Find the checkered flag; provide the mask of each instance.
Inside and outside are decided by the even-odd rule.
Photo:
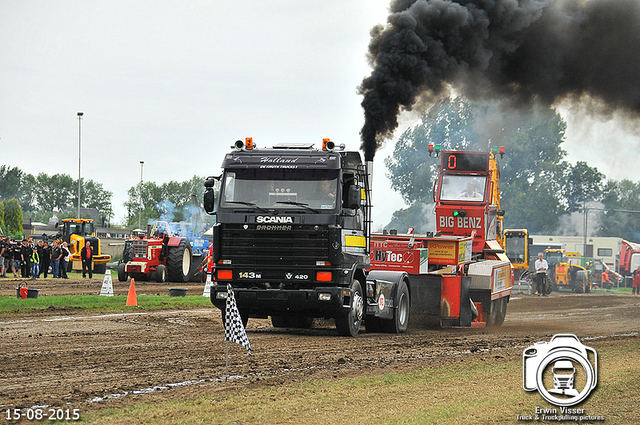
[[[233,291],[231,285],[227,284],[227,294],[225,314],[225,341],[230,341],[244,346],[247,350],[249,355],[251,355],[251,347],[237,307]]]

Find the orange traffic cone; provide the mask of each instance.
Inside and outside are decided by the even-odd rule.
[[[132,277],[130,286],[126,303],[127,306],[137,306],[137,299],[134,280]]]

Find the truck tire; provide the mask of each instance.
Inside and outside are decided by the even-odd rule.
[[[158,265],[155,273],[156,281],[156,282],[160,283],[164,283],[166,280],[166,268],[164,265],[160,264],[161,265]]]
[[[406,332],[409,323],[410,303],[410,296],[408,288],[404,280],[401,282],[397,292],[397,300],[394,300],[395,307],[392,319],[382,321],[385,333],[395,333],[397,334]]]
[[[336,325],[339,335],[354,337],[358,334],[363,319],[364,311],[364,302],[362,288],[360,282],[356,280],[354,280],[351,285],[351,289],[352,295],[350,301],[350,306],[349,311],[346,315],[342,315],[335,318]]]
[[[125,270],[126,264],[124,263],[120,263],[118,266],[118,279],[120,282],[124,282],[127,281],[127,274]]]
[[[191,248],[189,243],[186,239],[182,239],[177,247],[169,247],[166,264],[168,280],[174,282],[188,282],[190,277],[191,265]]]

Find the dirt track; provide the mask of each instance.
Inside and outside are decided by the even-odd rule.
[[[1,349],[0,354],[0,409],[39,406],[78,408],[84,411],[122,405],[140,400],[190,397],[221,390],[232,384],[218,379],[225,375],[225,351],[224,334],[219,312],[213,308],[200,310],[139,312],[120,314],[86,314],[81,311],[63,312],[52,310],[46,313],[26,316],[0,316]],[[619,340],[640,337],[640,297],[610,293],[579,295],[554,293],[548,298],[517,295],[510,301],[504,326],[496,329],[411,329],[404,335],[368,334],[364,331],[355,338],[338,337],[331,321],[317,321],[316,328],[307,330],[275,330],[267,320],[250,320],[247,328],[254,355],[248,358],[242,346],[229,344],[229,374],[241,376],[233,381],[233,385],[257,385],[416,370],[429,365],[457,362],[463,356],[485,356],[493,359],[521,357],[524,348],[538,341],[547,340],[556,333],[574,333],[581,338],[606,337],[595,339],[593,346],[616,345]],[[54,281],[50,279],[31,284],[40,289],[43,296],[71,293],[98,294],[101,280]],[[140,282],[136,284],[138,293],[165,294],[172,284],[161,285]],[[0,296],[15,295],[15,282],[0,282]],[[189,288],[189,294],[201,295],[202,284],[179,285]],[[126,294],[129,285],[115,281],[115,294]]]

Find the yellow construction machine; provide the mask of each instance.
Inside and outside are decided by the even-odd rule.
[[[549,266],[549,277],[553,285],[554,290],[558,290],[561,288],[567,288],[578,293],[587,293],[591,292],[593,281],[591,272],[580,265],[581,258],[581,254],[577,252],[567,252],[563,249],[553,249],[547,248],[544,253],[545,257]]]
[[[91,246],[93,261],[94,273],[104,273],[106,270],[106,265],[111,259],[110,255],[101,253],[101,246],[100,239],[96,237],[96,233],[93,220],[91,219],[84,219],[68,218],[62,220],[63,224],[62,240],[68,244],[68,248],[71,254],[69,265],[71,266],[72,262],[81,262],[81,250],[87,243]],[[77,269],[82,267],[73,267]]]

